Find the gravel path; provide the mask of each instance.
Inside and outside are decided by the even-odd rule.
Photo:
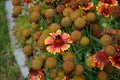
[[[12,14],[12,9],[13,7],[11,3],[12,3],[12,0],[6,0],[5,5],[7,6],[5,7],[7,12],[7,17],[9,24],[9,32],[11,43],[11,45],[12,51],[15,57],[16,61],[20,68],[22,74],[24,78],[26,78],[28,74],[29,68],[25,66],[24,67],[24,63],[26,59],[24,54],[23,53],[22,49],[20,48],[16,49],[12,48],[16,45],[15,42],[15,37],[12,30],[14,25],[15,25],[15,24],[12,17],[11,18]]]

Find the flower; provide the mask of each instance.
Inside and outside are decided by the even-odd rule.
[[[109,59],[114,67],[118,68],[119,70],[120,68],[120,56],[117,56],[113,57],[115,56],[110,56]]]
[[[62,35],[61,30],[57,30],[56,33],[50,33],[50,37],[49,35],[45,40],[45,45],[47,45],[47,51],[53,53],[54,54],[59,53],[63,54],[61,53],[66,50],[70,47],[70,45],[69,43],[73,43],[72,42],[71,38],[69,34],[65,33],[63,33]]]
[[[94,6],[93,2],[86,2],[88,3],[83,3],[80,7],[85,10],[87,10]]]
[[[95,66],[96,66],[102,70],[103,70],[103,67],[107,64],[109,60],[107,56],[108,55],[106,55],[104,50],[102,50],[98,52],[93,55],[92,56],[92,65]]]
[[[99,11],[97,13],[100,15],[102,15],[106,17],[109,17],[110,13],[110,6],[105,4],[106,5],[100,5],[100,4],[95,8]]]
[[[28,79],[33,80],[41,80],[42,77],[45,76],[43,71],[42,70],[38,70],[30,69],[30,71],[28,75]]]
[[[111,6],[117,6],[118,4],[117,0],[100,0],[99,4],[107,4]]]
[[[32,0],[24,0],[25,3],[28,4],[32,2]]]

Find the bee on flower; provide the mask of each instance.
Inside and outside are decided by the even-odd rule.
[[[49,35],[45,40],[45,45],[47,45],[47,51],[53,53],[54,54],[58,53],[62,54],[66,49],[67,51],[69,47],[70,49],[70,43],[72,43],[72,41],[70,35],[66,33],[62,33],[61,30],[57,30],[56,33],[50,33],[50,37]]]

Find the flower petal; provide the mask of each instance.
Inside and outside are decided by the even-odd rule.
[[[61,47],[62,52],[63,51],[67,50],[70,46],[69,44],[63,44]]]
[[[66,42],[67,43],[72,43],[72,40],[69,34],[64,33],[63,35],[62,33],[62,40]]]
[[[118,1],[117,0],[113,0],[109,1],[105,0],[103,1],[99,1],[99,4],[103,5],[106,4],[112,6],[117,6],[118,5]]]
[[[50,33],[50,36],[54,39],[56,34],[57,33]]]
[[[103,68],[108,62],[109,61],[104,51],[105,50],[102,50],[92,55],[92,65],[97,67],[101,69],[102,71]]]
[[[55,54],[56,54],[56,51],[54,46],[52,44],[51,46],[47,46],[47,51],[52,53]]]
[[[45,45],[49,44],[53,44],[54,43],[54,39],[53,38],[49,36],[49,38],[48,36],[46,40],[45,38]]]
[[[87,5],[81,7],[84,9],[87,10],[94,6],[93,2],[88,2]]]
[[[120,57],[117,58],[113,56],[110,56],[109,59],[114,67],[118,68],[119,70],[120,68],[120,61],[118,60],[117,62],[117,59],[120,59]],[[118,63],[118,61],[119,61],[119,62]]]
[[[60,47],[55,47],[56,52],[59,53],[60,51]]]
[[[57,35],[61,35],[61,30],[57,30],[56,33]]]

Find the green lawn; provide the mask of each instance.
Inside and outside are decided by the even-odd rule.
[[[8,23],[6,19],[6,14],[5,9],[4,5],[5,7],[4,1],[6,0],[0,0],[0,80],[23,80],[21,77],[18,65],[16,64],[15,59],[11,51],[10,44],[10,42],[8,30]]]

